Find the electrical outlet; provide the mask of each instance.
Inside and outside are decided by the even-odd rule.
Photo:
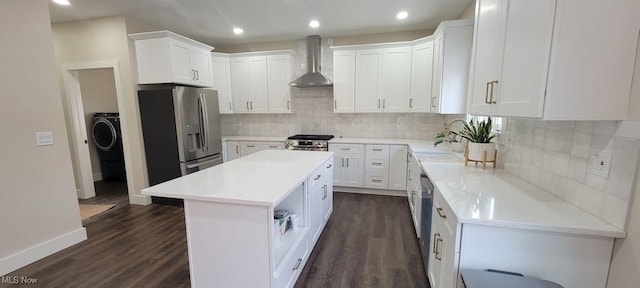
[[[36,142],[37,146],[44,146],[53,145],[53,136],[52,132],[36,132]]]
[[[592,151],[589,157],[589,164],[587,173],[607,178],[608,177],[611,166],[612,152],[607,150],[603,151]]]

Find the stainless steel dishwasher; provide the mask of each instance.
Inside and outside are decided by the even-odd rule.
[[[422,187],[421,218],[420,237],[419,241],[426,275],[428,275],[428,268],[430,249],[431,217],[432,213],[433,199],[434,186],[426,174],[424,172],[420,174],[420,182]]]

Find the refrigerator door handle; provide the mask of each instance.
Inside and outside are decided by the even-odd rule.
[[[199,124],[200,136],[199,138],[202,151],[206,152],[205,148],[206,144],[205,141],[204,122],[204,105],[203,100],[200,93],[200,95],[198,95],[198,102]]]
[[[205,144],[205,151],[206,153],[209,149],[209,143],[210,141],[208,133],[209,129],[208,108],[208,104],[206,100],[206,95],[205,97],[204,93],[200,93],[200,96],[202,100],[203,106],[202,104],[203,126],[202,124],[204,133],[203,137]]]
[[[208,165],[212,163],[219,162],[221,157],[219,154],[218,156],[210,160],[205,161],[196,163],[194,164],[187,164],[186,167],[187,169],[191,169],[199,167],[204,165]]]

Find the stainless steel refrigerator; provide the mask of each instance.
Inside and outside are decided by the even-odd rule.
[[[181,86],[148,86],[137,92],[138,96],[149,182],[151,186],[222,163],[222,150],[220,120],[217,91],[209,89]],[[154,203],[169,204],[178,204],[182,202],[164,198],[152,197]]]

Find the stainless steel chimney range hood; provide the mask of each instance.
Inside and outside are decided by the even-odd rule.
[[[320,66],[321,60],[320,56],[321,52],[321,39],[319,35],[312,35],[307,37],[307,70],[308,72],[290,83],[288,84],[292,87],[303,88],[326,87],[332,87],[333,83],[323,75],[320,72]]]

